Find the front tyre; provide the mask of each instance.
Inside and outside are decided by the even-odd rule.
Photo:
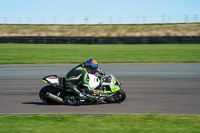
[[[105,100],[107,103],[119,103],[123,102],[126,98],[126,94],[123,90],[119,89],[121,90],[117,91],[118,92],[109,99]]]
[[[115,101],[115,103],[119,103],[123,102],[126,98],[126,93],[122,90],[121,89],[118,91],[117,92],[113,97]]]
[[[59,89],[54,87],[50,85],[44,87],[40,90],[39,95],[40,99],[46,103],[47,104],[52,105],[56,105],[61,104],[59,102],[55,101],[54,101],[49,98],[48,97],[46,93],[48,92],[53,94],[56,95],[60,92]]]

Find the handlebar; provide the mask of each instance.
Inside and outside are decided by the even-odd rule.
[[[101,69],[97,69],[97,71],[101,76],[106,74],[105,73],[102,69]]]

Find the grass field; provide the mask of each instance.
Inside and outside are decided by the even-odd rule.
[[[104,115],[100,116],[96,115],[97,116],[91,115],[58,115],[0,115],[0,132],[3,133],[68,133],[96,133],[100,133],[104,132],[109,133],[164,133],[200,133],[200,116],[191,116],[177,115],[179,116],[173,115],[174,116],[166,115],[157,115],[153,114],[145,115]]]
[[[48,63],[46,64],[63,63],[79,63],[84,61],[88,58],[93,58],[102,63],[140,63],[163,62],[174,62],[193,63],[200,62],[200,45],[196,44],[171,44],[161,45],[157,44],[147,45],[124,45],[120,44],[114,45],[98,45],[76,44],[0,44],[0,64],[43,64]]]

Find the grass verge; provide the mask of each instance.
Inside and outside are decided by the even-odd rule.
[[[28,25],[22,24],[0,24],[0,36],[6,36],[4,37],[15,36],[55,36],[76,37],[117,37],[121,36],[123,37],[144,36],[142,37],[151,36],[200,36],[200,23],[176,23],[172,24],[113,24],[107,25],[103,24],[99,25],[51,25],[45,24],[41,25],[29,24]]]
[[[88,58],[93,58],[102,63],[145,63],[160,62],[195,63],[200,62],[200,45],[196,44],[170,44],[162,45],[164,44],[130,45],[117,44],[113,45],[98,45],[76,44],[0,44],[0,64],[39,64],[70,63],[79,63],[84,61]]]
[[[91,132],[100,133],[104,132],[109,133],[131,133],[135,132],[140,133],[200,133],[200,116],[196,116],[174,115],[157,115],[153,114],[145,115],[106,115],[102,116],[86,115],[65,115],[60,114],[56,115],[0,115],[0,128],[2,133],[45,133],[54,132],[58,133],[65,132],[74,133],[72,132],[81,133],[89,133]]]

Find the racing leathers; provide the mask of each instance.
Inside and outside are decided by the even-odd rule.
[[[81,99],[86,99],[86,96],[82,94],[80,90],[78,88],[84,89],[87,94],[92,94],[90,95],[94,94],[94,90],[91,89],[89,85],[89,77],[88,73],[89,74],[85,67],[85,63],[83,63],[70,70],[65,77],[65,84],[66,88],[68,88],[74,92],[75,94],[79,95]]]

